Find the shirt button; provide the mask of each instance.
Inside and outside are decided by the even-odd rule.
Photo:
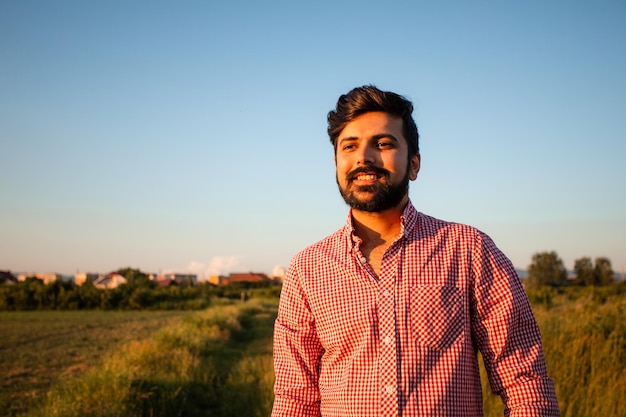
[[[394,390],[393,386],[389,385],[385,387],[385,392],[388,394],[392,394]]]
[[[360,260],[361,263],[363,264],[367,263],[367,259],[365,257],[361,257]]]
[[[387,345],[389,345],[390,344],[392,340],[390,336],[386,336],[383,340],[383,343]]]
[[[391,294],[391,292],[387,290],[385,290],[384,292],[383,290],[383,294],[385,297],[389,297]]]

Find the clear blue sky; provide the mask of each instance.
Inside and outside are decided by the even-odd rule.
[[[626,267],[626,4],[621,0],[496,2],[352,1],[181,1],[33,1],[0,0],[0,268],[20,272],[104,272],[128,266],[151,272],[176,271],[206,274],[248,271],[271,272],[276,265],[287,266],[293,254],[342,226],[348,213],[335,185],[333,155],[326,133],[326,116],[339,95],[358,85],[370,84],[405,95],[413,101],[421,135],[422,167],[418,180],[411,184],[410,195],[418,210],[442,219],[472,224],[490,235],[518,268],[526,268],[535,252],[555,250],[570,270],[577,258],[607,256],[617,272]]]

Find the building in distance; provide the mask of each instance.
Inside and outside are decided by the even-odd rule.
[[[266,274],[262,273],[246,272],[248,273],[231,273],[228,275],[214,275],[210,276],[208,280],[210,284],[219,285],[227,285],[231,283],[238,282],[276,282]]]

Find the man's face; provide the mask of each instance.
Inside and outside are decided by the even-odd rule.
[[[356,210],[370,212],[380,212],[397,206],[408,201],[408,180],[416,180],[420,164],[419,153],[409,158],[408,144],[402,132],[403,123],[401,119],[382,112],[369,112],[359,116],[345,126],[338,138],[335,157],[337,181],[341,195],[349,206]]]

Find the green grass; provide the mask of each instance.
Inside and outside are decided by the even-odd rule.
[[[271,354],[272,327],[278,300],[264,301],[256,299],[245,303],[238,302],[212,307],[205,311],[188,314],[181,320],[167,324],[150,337],[127,343],[107,355],[99,365],[87,370],[77,377],[53,384],[43,404],[28,411],[25,416],[39,417],[118,416],[264,416],[269,414],[272,401],[273,376]]]
[[[28,409],[42,399],[53,384],[73,378],[99,363],[103,357],[129,341],[146,338],[172,320],[189,313],[175,312],[103,311],[27,311],[23,312],[0,312],[0,416],[14,416]]]
[[[562,417],[595,416],[626,416],[626,297],[622,294],[610,294],[610,289],[591,289],[585,291],[557,294],[553,299],[551,306],[540,306],[536,308],[536,314],[542,333],[548,369],[555,382]]]
[[[33,389],[25,378],[22,382],[23,390],[47,391],[44,403],[34,402],[21,417],[76,416],[182,416],[189,417],[212,416],[269,416],[273,399],[272,388],[274,380],[271,353],[272,324],[276,313],[277,300],[253,300],[246,302],[224,302],[201,312],[169,313],[110,312],[58,313],[55,320],[44,319],[46,312],[0,314],[0,328],[3,336],[1,344],[3,375],[9,372],[15,382],[20,374],[41,366],[42,373],[46,361],[59,361],[45,384]],[[543,289],[529,294],[542,334],[548,371],[554,380],[563,417],[625,416],[626,410],[626,298],[619,288],[570,288],[565,290]],[[499,398],[492,395],[485,378],[483,382],[485,416],[503,416],[503,407]],[[35,359],[22,344],[27,342],[41,350],[54,352],[45,360]],[[91,335],[87,322],[95,329],[109,329],[108,337]],[[37,366],[24,370],[24,358],[19,355],[27,355]],[[12,353],[14,363],[7,364],[4,355],[13,349],[22,353]],[[3,381],[3,389],[11,390],[10,383]],[[72,319],[78,331],[71,331]],[[99,314],[119,314],[102,318]]]
[[[554,380],[562,417],[626,416],[626,342],[626,297],[617,286],[612,288],[568,288],[560,291],[544,288],[529,294],[541,332],[549,376]],[[503,416],[503,408],[500,398],[491,394],[486,378],[483,379],[485,417]]]

